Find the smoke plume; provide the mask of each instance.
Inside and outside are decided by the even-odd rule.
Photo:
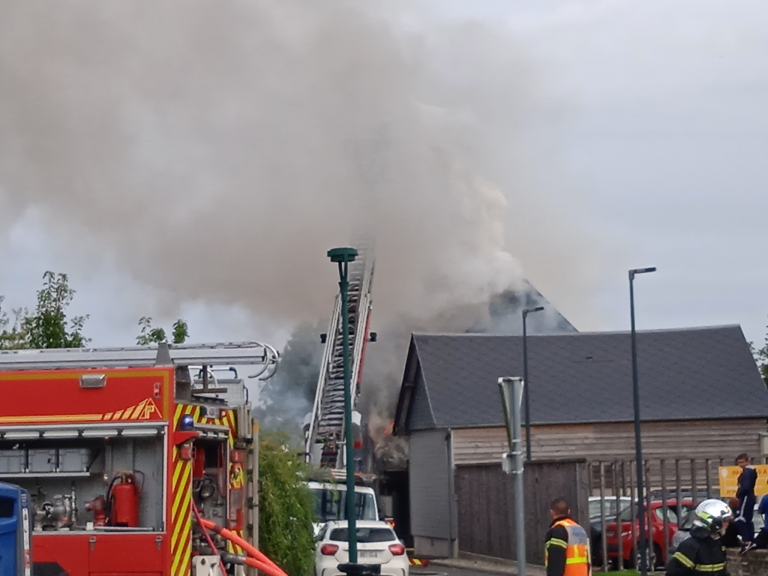
[[[324,254],[327,248],[350,241],[356,206],[371,207],[378,236],[377,306],[383,311],[430,317],[455,304],[477,303],[519,281],[521,273],[504,230],[509,202],[518,211],[538,192],[522,164],[519,121],[530,102],[530,78],[514,45],[491,26],[481,24],[445,29],[436,26],[406,33],[395,24],[397,5],[334,0],[320,4],[303,1],[171,0],[112,3],[76,0],[60,5],[41,0],[1,1],[0,8],[0,186],[6,218],[33,207],[47,215],[51,234],[74,245],[83,261],[112,258],[141,282],[171,292],[176,299],[243,305],[259,316],[292,323],[327,313],[336,282]],[[483,173],[496,179],[497,186],[480,180]]]
[[[329,316],[337,280],[324,251],[347,242],[361,227],[376,238],[375,321],[390,336],[371,352],[372,379],[397,380],[411,329],[471,329],[493,295],[525,289],[521,262],[555,288],[553,269],[568,277],[559,294],[586,293],[585,279],[597,277],[583,261],[583,232],[570,216],[567,192],[554,197],[538,186],[523,126],[537,99],[531,64],[505,32],[486,22],[439,26],[423,15],[405,13],[398,2],[275,0],[137,0],[130,2],[0,0],[0,220],[11,222],[29,210],[41,214],[56,245],[68,245],[83,265],[112,261],[133,278],[178,302],[195,301],[243,307],[257,320],[288,326]],[[553,174],[555,159],[538,159]]]
[[[280,366],[275,375],[264,383],[259,392],[259,401],[254,410],[254,414],[265,429],[282,429],[286,431],[295,431],[299,440],[301,436],[298,425],[312,409],[321,365],[323,349],[319,336],[326,328],[326,322],[313,324],[302,322],[296,327],[287,343],[281,352]]]

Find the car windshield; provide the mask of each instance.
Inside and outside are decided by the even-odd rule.
[[[346,510],[346,491],[334,489],[312,489],[315,499],[315,515],[318,522],[324,522],[347,519]],[[357,520],[377,520],[375,502],[373,494],[369,493],[361,493],[355,492],[356,516]]]
[[[621,513],[620,518],[622,522],[627,522],[632,520],[633,518],[633,507],[630,505],[625,508]]]
[[[615,518],[616,514],[617,506],[616,498],[609,498],[604,499],[604,512],[607,519]],[[600,500],[593,500],[589,502],[589,511],[590,519],[597,519],[601,517],[601,505]],[[628,502],[623,500],[620,502],[622,510],[627,506],[629,506]]]
[[[669,523],[676,524],[678,523],[678,516],[675,509],[672,507],[667,507],[666,511],[667,513],[667,520]],[[664,521],[664,506],[655,509],[654,513],[659,520]]]
[[[675,525],[678,521],[677,507],[670,504],[667,508],[667,521]],[[629,506],[623,510],[621,514],[621,521],[628,522],[633,519],[633,511],[631,506]],[[653,506],[652,508],[655,515],[658,519],[663,521],[663,514],[664,506],[659,506],[657,507]],[[682,507],[683,516],[689,510],[688,506],[684,505]],[[634,516],[637,517],[638,511],[637,507],[635,505]]]
[[[384,528],[356,528],[357,543],[371,543],[395,541],[397,539],[395,535],[391,530]],[[328,540],[334,541],[343,542],[348,542],[348,528],[333,529]]]

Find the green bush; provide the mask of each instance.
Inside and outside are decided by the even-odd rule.
[[[314,519],[314,500],[306,485],[308,469],[298,452],[290,446],[289,435],[282,433],[269,433],[261,436],[259,451],[259,541],[261,550],[291,576],[306,576],[312,572],[314,561],[314,541],[312,523]]]

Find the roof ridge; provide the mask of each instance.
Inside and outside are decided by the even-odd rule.
[[[673,420],[722,418],[733,419],[768,417],[768,393],[758,371],[741,327],[737,324],[639,331],[638,366],[643,394],[642,401],[644,420]],[[531,336],[529,344],[531,422],[551,423],[630,420],[632,411],[631,384],[631,359],[628,332],[585,332]],[[524,366],[522,337],[481,334],[413,334],[413,353],[421,366],[425,391],[419,398],[419,413],[430,411],[436,426],[475,426],[497,422],[500,418],[497,380],[500,375],[522,374]]]
[[[663,328],[640,330],[635,331],[639,334],[648,333],[679,332],[710,331],[715,330],[736,328],[741,329],[741,324],[726,324],[722,325],[695,326],[680,328]],[[415,332],[411,334],[415,338],[422,336],[490,338],[522,338],[521,334],[513,335],[507,334],[468,333],[430,332]],[[545,337],[570,337],[604,335],[631,334],[631,330],[621,330],[619,331],[605,331],[573,332],[542,334],[528,334],[528,338]]]

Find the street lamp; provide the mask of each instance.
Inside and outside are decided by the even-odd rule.
[[[358,564],[358,555],[356,529],[355,489],[353,456],[354,452],[354,441],[352,431],[351,386],[349,339],[348,294],[348,264],[354,261],[358,253],[356,249],[347,247],[330,249],[327,254],[331,261],[338,264],[341,303],[344,387],[344,431],[346,444],[345,453],[346,481],[346,499],[348,530],[349,564]]]
[[[638,500],[640,561],[639,565],[641,576],[647,576],[647,565],[646,548],[647,550],[645,519],[644,469],[642,450],[639,397],[636,336],[633,281],[636,275],[655,272],[655,267],[639,269],[633,269],[628,271],[630,294],[631,329],[632,364],[633,386],[634,423],[638,496]]]
[[[538,307],[525,309],[522,311],[523,331],[523,350],[524,372],[524,386],[523,390],[524,396],[525,423],[526,437],[526,460],[531,461],[531,447],[530,416],[529,393],[530,388],[528,378],[527,332],[527,314],[545,310],[543,306]]]

